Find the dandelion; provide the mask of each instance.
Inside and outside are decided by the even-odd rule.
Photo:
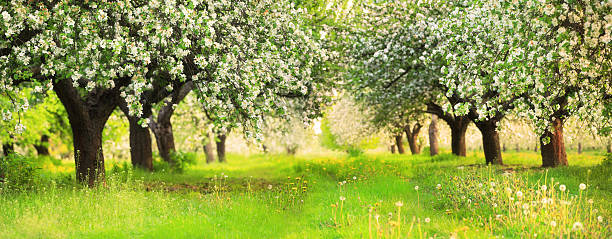
[[[354,175],[353,180],[356,180],[358,178],[355,176]]]
[[[523,194],[521,191],[518,191],[516,192],[517,198],[522,198]]]
[[[419,190],[419,186],[415,186],[414,188],[417,192]]]
[[[581,183],[579,186],[580,190],[585,190],[587,186],[585,185],[587,184]]]
[[[575,222],[572,227],[572,231],[579,231],[583,229],[583,227],[582,223],[578,222]]]
[[[497,203],[493,203],[492,205],[494,208],[498,207],[498,204]]]
[[[547,186],[546,185],[542,185],[541,188],[542,191],[546,191],[547,190]]]
[[[437,184],[436,187],[439,191],[442,187],[441,184]]]
[[[343,196],[341,196],[338,198],[342,201],[346,200],[347,199]]]
[[[598,216],[597,219],[598,222],[603,222],[603,216]]]
[[[502,215],[501,214],[497,214],[496,217],[496,219],[501,219],[502,217]]]
[[[491,187],[495,187],[496,186],[495,182],[492,182],[490,183]]]
[[[551,227],[556,227],[557,224],[556,221],[551,221],[550,223]]]
[[[404,206],[403,205],[403,202],[401,201],[399,201],[395,203],[395,206],[400,207]]]
[[[559,188],[563,193],[566,189],[566,186],[562,184],[562,185],[559,186]]]
[[[342,184],[346,184],[347,182],[348,181],[343,181]]]
[[[424,219],[425,223],[429,223],[430,221],[430,217],[429,219],[428,217]]]
[[[271,190],[273,186],[270,184],[269,186],[268,184],[268,189]]]

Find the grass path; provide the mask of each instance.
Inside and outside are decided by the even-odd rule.
[[[7,192],[0,194],[0,238],[371,238],[448,238],[452,236],[463,238],[489,238],[495,235],[509,237],[542,237],[547,232],[576,237],[610,237],[610,217],[612,193],[609,182],[612,169],[608,166],[598,166],[603,156],[585,155],[572,167],[549,170],[519,166],[487,167],[478,164],[479,157],[457,158],[445,154],[439,157],[371,155],[349,160],[336,154],[324,157],[309,157],[297,158],[282,156],[229,157],[229,165],[199,165],[182,174],[134,172],[118,170],[109,176],[107,188],[93,189],[82,188],[60,181],[68,172],[50,174],[49,181],[28,192]],[[526,203],[539,201],[549,193],[561,203],[566,200],[574,204],[543,209],[538,206],[523,208]],[[568,187],[565,193],[547,191],[541,195],[536,188],[553,178]],[[525,196],[516,199],[519,204],[505,204],[504,187],[512,188],[514,194],[520,190]],[[504,159],[510,164],[524,164],[533,154],[506,154]],[[584,227],[582,231],[572,231],[573,221],[580,220]],[[589,189],[583,192],[577,186],[588,178]],[[547,223],[554,219],[560,225],[552,229]],[[559,184],[549,184],[551,188],[558,188]],[[603,222],[597,222],[597,216],[602,216]]]

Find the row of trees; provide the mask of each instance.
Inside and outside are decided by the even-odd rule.
[[[611,36],[612,4],[598,1],[542,1],[530,0],[498,1],[478,0],[457,2],[453,1],[417,0],[387,2],[376,4],[362,3],[357,10],[345,38],[349,44],[345,56],[350,62],[348,87],[366,107],[373,109],[382,116],[373,118],[378,124],[390,126],[392,133],[406,131],[409,141],[417,123],[424,113],[433,114],[447,123],[451,129],[452,152],[457,155],[466,156],[465,133],[469,124],[474,123],[481,132],[486,163],[503,164],[498,129],[500,121],[510,115],[529,120],[539,136],[543,166],[567,165],[563,135],[564,123],[571,115],[598,128],[601,135],[609,135],[611,130],[610,120],[612,111]]]
[[[325,77],[319,77],[329,58],[328,52],[323,48],[318,31],[309,24],[309,14],[288,1],[162,1],[42,1],[18,0],[0,3],[0,93],[2,97],[3,129],[15,129],[6,134],[20,134],[25,130],[21,120],[33,97],[45,98],[52,89],[65,109],[72,133],[77,179],[92,186],[104,180],[104,155],[102,151],[102,132],[109,117],[116,108],[120,108],[130,120],[130,144],[133,164],[151,168],[151,138],[147,126],[154,132],[161,156],[167,160],[174,147],[171,120],[176,105],[193,90],[221,144],[230,129],[241,128],[249,136],[257,134],[267,116],[282,116],[292,103],[308,118],[317,117],[328,98],[324,90],[329,83]],[[153,117],[153,108],[157,108],[157,116]]]

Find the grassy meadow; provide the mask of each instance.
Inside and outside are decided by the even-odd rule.
[[[73,163],[43,161],[35,182],[27,189],[2,187],[0,194],[0,238],[493,238],[612,238],[610,221],[612,214],[612,160],[597,152],[569,153],[570,167],[540,169],[539,154],[532,152],[504,153],[505,166],[485,166],[481,153],[472,153],[463,159],[445,153],[434,157],[422,155],[367,154],[357,157],[335,154],[310,156],[262,155],[242,156],[229,154],[228,163],[207,165],[202,159],[182,173],[162,172],[151,173],[132,169],[128,164],[107,162],[107,185],[91,189],[73,183]]]

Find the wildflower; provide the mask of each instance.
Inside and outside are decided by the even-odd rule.
[[[414,188],[417,192],[419,190],[419,186],[415,186]]]
[[[559,188],[563,193],[566,189],[566,186],[562,184],[562,185],[559,186]]]
[[[587,186],[583,183],[582,182],[579,186],[580,190],[585,190]]]
[[[547,190],[547,186],[546,185],[542,185],[541,188],[542,191],[546,191]]]
[[[494,208],[498,207],[498,204],[497,203],[493,203],[492,205]]]
[[[341,196],[338,198],[342,201],[346,200],[347,199],[343,196]]]
[[[268,184],[268,189],[271,190],[273,186],[270,184],[269,186]]]
[[[394,204],[398,207],[402,207],[403,206],[403,202],[401,201],[399,201]]]
[[[356,180],[358,178],[355,176],[354,175],[353,180]]]
[[[429,223],[430,221],[430,217],[429,219],[428,217],[424,219],[425,223]]]
[[[529,205],[526,203],[524,204],[522,205],[524,206],[522,206],[524,210],[525,210],[529,209]]]
[[[598,216],[597,219],[598,222],[603,222],[603,217],[602,216]]]
[[[588,203],[591,204],[593,204],[594,200],[593,202],[593,199],[588,199]]]
[[[496,219],[501,219],[502,215],[501,214],[497,214],[496,217]]]
[[[518,191],[516,192],[517,198],[522,198],[523,194],[521,191]]]
[[[557,224],[556,221],[551,221],[550,224],[552,227],[556,227]]]
[[[512,189],[508,187],[505,188],[507,189],[505,189],[507,193],[508,194],[512,194]]]
[[[582,223],[578,222],[575,222],[572,227],[572,231],[579,231],[583,229],[583,227]]]
[[[480,183],[479,182],[478,187],[483,187],[483,185],[484,184]]]
[[[442,186],[440,185],[442,184],[437,184],[436,187],[439,191],[440,190]]]
[[[348,182],[344,181],[343,180],[342,184],[346,184]]]
[[[495,187],[496,183],[495,185],[495,182],[492,182],[490,183],[491,187]]]

